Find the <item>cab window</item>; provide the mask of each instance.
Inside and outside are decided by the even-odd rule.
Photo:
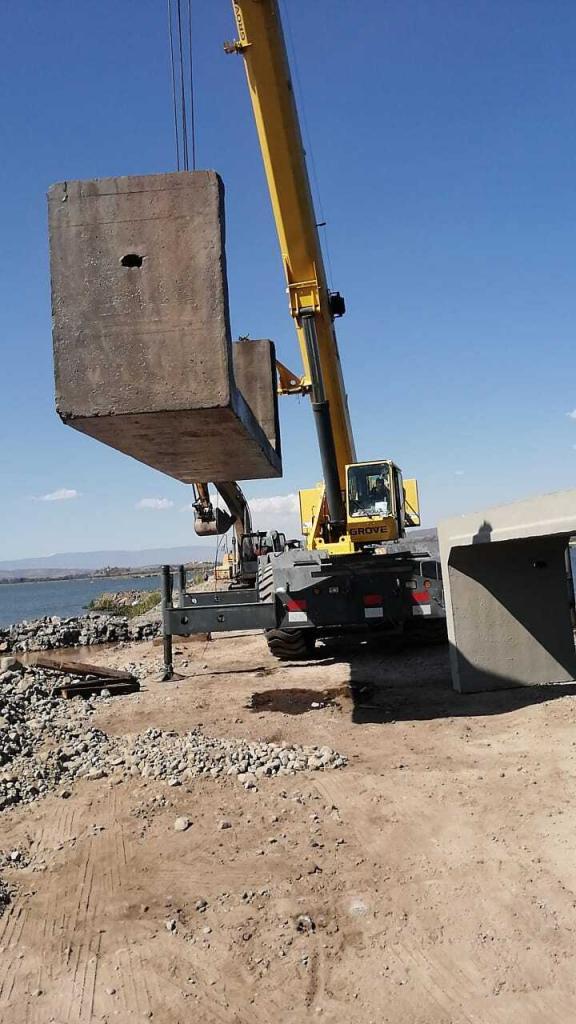
[[[381,517],[391,515],[393,510],[390,482],[390,468],[388,463],[375,463],[369,464],[349,466],[347,481],[348,515],[352,518],[363,517]]]

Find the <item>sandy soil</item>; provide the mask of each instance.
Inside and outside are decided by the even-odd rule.
[[[576,1016],[576,815],[571,801],[576,765],[576,686],[563,686],[463,697],[451,693],[445,649],[397,655],[357,651],[298,666],[276,666],[259,635],[177,647],[181,679],[158,684],[160,649],[147,644],[91,652],[94,661],[119,666],[139,661],[146,676],[141,694],[107,700],[95,724],[113,733],[139,732],[151,725],[183,731],[200,724],[207,733],[330,745],[351,759],[345,770],[261,780],[251,793],[232,778],[197,780],[186,789],[138,778],[126,782],[117,777],[77,783],[66,800],[57,794],[1,816],[0,849],[28,849],[30,866],[3,872],[18,893],[0,922],[0,1020],[5,1024],[155,1021],[165,1024],[296,1024],[313,1019],[338,1024],[532,1024],[573,1021]],[[185,832],[173,831],[176,816],[189,815],[193,825]]]

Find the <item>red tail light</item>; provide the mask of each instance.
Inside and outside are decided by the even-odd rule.
[[[296,599],[289,597],[287,599],[286,606],[288,611],[307,611],[307,601],[304,599]]]
[[[363,596],[363,603],[365,607],[375,607],[383,605],[383,600],[382,595],[376,594],[367,594]]]
[[[429,591],[425,590],[423,591],[415,591],[411,593],[411,597],[413,602],[417,604],[430,604],[430,596]]]

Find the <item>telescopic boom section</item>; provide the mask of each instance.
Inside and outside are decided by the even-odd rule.
[[[291,314],[295,320],[305,373],[304,383],[308,384],[316,421],[330,521],[336,525],[345,521],[342,497],[346,484],[345,466],[356,461],[355,451],[328,289],[295,100],[277,0],[233,0],[239,39],[226,46],[227,51],[241,53],[244,58],[250,92],[287,282]]]

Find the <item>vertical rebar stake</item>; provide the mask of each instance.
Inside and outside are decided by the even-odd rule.
[[[173,665],[172,634],[167,631],[166,618],[165,613],[172,608],[172,575],[169,564],[162,567],[162,592],[163,641],[164,667],[163,665],[162,681],[169,681],[173,676],[174,672]]]
[[[182,608],[185,606],[186,589],[186,571],[184,565],[180,565],[178,568],[178,576],[179,598],[179,607]]]

